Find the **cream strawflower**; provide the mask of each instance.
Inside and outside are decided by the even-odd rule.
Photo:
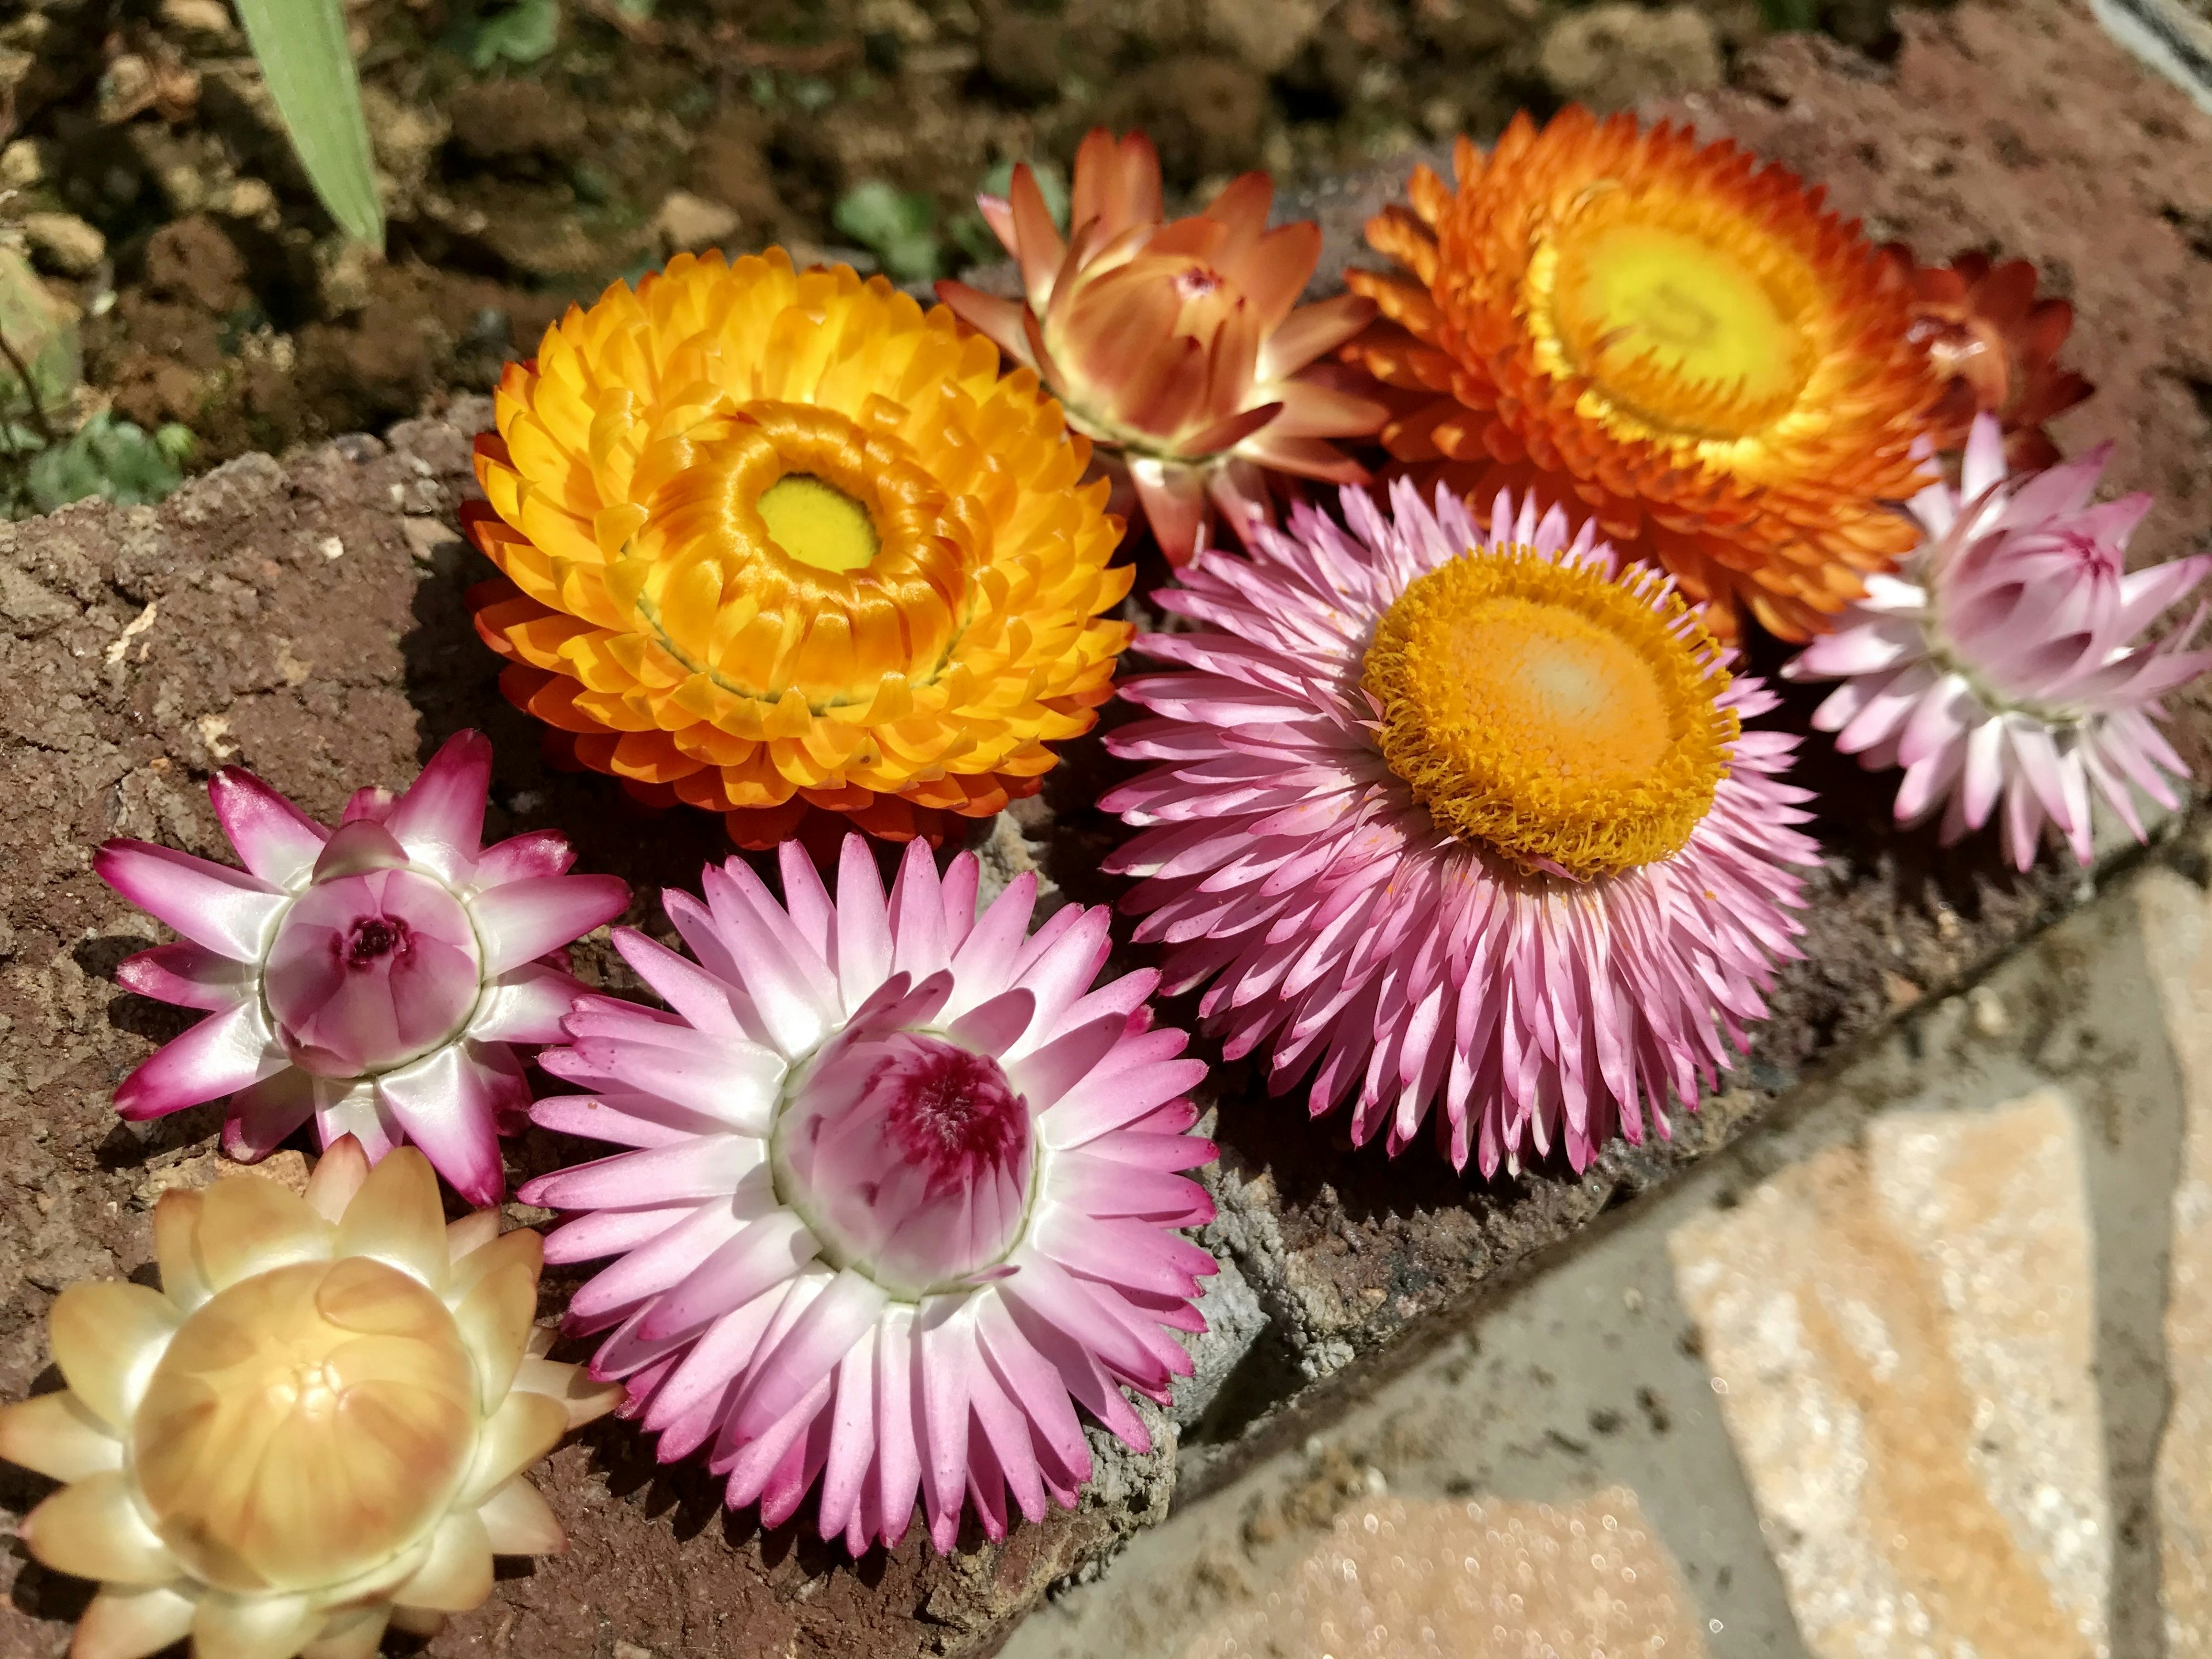
[[[27,1516],[21,1534],[34,1559],[56,1571],[103,1581],[76,1631],[71,1659],[140,1659],[190,1635],[196,1659],[370,1659],[388,1626],[425,1634],[489,1594],[495,1553],[542,1554],[564,1547],[556,1517],[522,1474],[570,1430],[610,1409],[620,1393],[541,1357],[548,1335],[533,1328],[542,1243],[531,1231],[500,1233],[497,1210],[482,1210],[447,1226],[431,1164],[411,1147],[395,1152],[374,1170],[349,1135],[325,1152],[302,1198],[255,1175],[163,1194],[153,1218],[163,1290],[116,1281],[72,1284],[50,1313],[52,1350],[69,1388],[0,1409],[0,1456],[67,1483]]]

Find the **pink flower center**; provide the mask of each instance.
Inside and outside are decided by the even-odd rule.
[[[802,1075],[774,1131],[779,1194],[809,1223],[829,1263],[862,1271],[895,1295],[914,1297],[957,1284],[1001,1260],[1019,1237],[1027,1215],[1033,1133],[1029,1109],[995,1060],[933,1034],[898,1032],[837,1045]]]
[[[1174,280],[1179,296],[1187,301],[1201,300],[1212,295],[1221,287],[1224,280],[1218,273],[1207,267],[1194,265],[1184,269]]]
[[[264,968],[263,993],[279,1037],[298,1066],[318,1075],[346,1079],[390,1070],[441,1046],[460,1030],[474,1010],[481,986],[481,959],[474,930],[460,902],[436,879],[406,869],[385,869],[329,879],[312,886],[287,911]]]

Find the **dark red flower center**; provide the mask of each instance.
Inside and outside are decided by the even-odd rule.
[[[908,1163],[928,1172],[933,1186],[969,1181],[985,1170],[1014,1163],[1026,1150],[1030,1123],[1027,1110],[994,1060],[955,1045],[923,1039],[900,1054],[884,1057],[870,1079],[870,1091],[884,1103],[889,1129]]]
[[[397,952],[404,954],[409,947],[408,928],[403,921],[380,916],[356,919],[349,930],[342,954],[348,967],[357,969],[368,968],[383,957]]]

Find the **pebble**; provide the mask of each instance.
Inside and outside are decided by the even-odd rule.
[[[94,226],[76,215],[57,212],[35,212],[26,215],[21,223],[25,240],[39,268],[68,277],[84,277],[96,270],[106,256],[106,245],[103,234]]]

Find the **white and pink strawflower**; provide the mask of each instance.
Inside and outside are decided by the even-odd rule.
[[[532,1114],[540,1125],[636,1149],[529,1182],[526,1200],[582,1212],[548,1237],[550,1261],[620,1257],[576,1291],[567,1315],[571,1331],[611,1330],[592,1370],[629,1386],[625,1412],[657,1433],[663,1462],[704,1449],[733,1509],[759,1504],[764,1525],[780,1525],[819,1482],[819,1531],[854,1552],[902,1536],[920,1497],[936,1547],[950,1552],[968,1505],[992,1540],[1005,1536],[1011,1509],[1042,1519],[1048,1500],[1071,1508],[1092,1466],[1078,1406],[1139,1450],[1150,1440],[1122,1386],[1163,1402],[1192,1364],[1170,1332],[1205,1328],[1193,1303],[1214,1260],[1176,1231],[1211,1220],[1212,1202],[1183,1172],[1212,1159],[1187,1093],[1205,1074],[1180,1030],[1151,1028],[1149,969],[1091,988],[1109,951],[1107,910],[1062,908],[1030,933],[1036,878],[1022,875],[978,915],[978,863],[963,853],[941,878],[924,843],[910,844],[887,902],[866,843],[844,842],[834,902],[795,842],[781,847],[782,903],[740,860],[703,872],[704,901],[671,890],[665,910],[692,958],[622,929],[616,946],[669,1010],[587,995],[568,1019],[573,1045],[543,1054],[544,1069],[592,1092],[541,1099]]]
[[[1310,507],[1256,538],[1252,557],[1206,553],[1155,602],[1194,626],[1140,639],[1137,647],[1188,670],[1130,680],[1122,695],[1155,714],[1109,736],[1114,753],[1156,764],[1103,803],[1141,829],[1107,867],[1141,878],[1123,902],[1144,916],[1137,937],[1164,944],[1171,994],[1211,981],[1200,1009],[1232,1059],[1271,1043],[1270,1087],[1279,1094],[1305,1078],[1314,1116],[1351,1101],[1352,1139],[1403,1150],[1433,1112],[1439,1146],[1456,1168],[1473,1159],[1486,1176],[1560,1148],[1578,1170],[1616,1131],[1640,1143],[1646,1119],[1665,1136],[1668,1095],[1692,1108],[1759,1018],[1776,958],[1794,956],[1801,884],[1789,866],[1813,862],[1800,790],[1780,781],[1796,739],[1741,726],[1777,701],[1759,682],[1741,677],[1664,578],[1642,567],[1617,571],[1610,547],[1500,495],[1487,533],[1445,492],[1432,512],[1401,482],[1386,514],[1362,491],[1342,492],[1348,532]]]
[[[514,1045],[554,1042],[581,986],[567,972],[562,947],[623,911],[629,888],[618,877],[568,875],[575,857],[564,836],[541,830],[482,848],[492,750],[482,734],[466,731],[448,740],[404,793],[368,787],[356,793],[335,830],[314,821],[246,771],[225,768],[209,781],[213,808],[244,870],[136,840],[111,840],[95,853],[94,869],[110,886],[184,937],[127,958],[117,973],[126,989],[211,1015],[160,1049],[117,1088],[116,1109],[135,1121],[228,1096],[222,1147],[242,1162],[261,1159],[312,1117],[325,1147],[352,1133],[372,1161],[410,1141],[470,1203],[495,1203],[505,1188],[497,1139],[503,1119],[518,1122],[532,1098]]]
[[[2084,865],[2093,858],[2092,785],[2139,841],[2145,836],[2130,784],[2170,810],[2179,804],[2170,781],[2188,771],[2154,722],[2165,717],[2160,700],[2212,667],[2212,652],[2187,649],[2206,613],[2202,603],[2189,623],[2154,643],[2138,636],[2212,572],[2212,556],[2198,554],[2128,574],[2124,549],[2152,501],[2142,493],[2091,505],[2111,446],[2025,479],[2008,478],[2000,422],[1987,414],[1977,419],[1963,460],[1960,489],[1931,484],[1911,503],[1924,538],[1894,575],[1869,577],[1867,595],[1783,671],[1790,679],[1842,679],[1813,720],[1869,769],[1903,767],[1894,817],[1907,826],[1942,812],[1941,837],[1946,845],[1984,825],[2001,807],[2003,848],[2020,870],[2032,866],[2047,820]]]

